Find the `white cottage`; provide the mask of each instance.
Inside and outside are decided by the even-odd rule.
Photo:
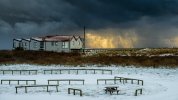
[[[25,50],[30,50],[30,39],[26,39],[22,38],[21,41],[21,47]]]
[[[22,39],[13,39],[13,49],[21,47],[21,43]]]
[[[82,49],[83,47],[83,42],[80,36],[68,36],[54,35],[56,36],[52,36],[38,37],[33,37],[29,39],[22,39],[21,44],[24,44],[21,46],[25,49],[23,50],[37,50],[35,51],[41,50],[46,51],[63,52],[69,52],[78,50],[78,51]]]
[[[42,41],[42,39],[37,37],[34,37],[30,38],[30,50],[39,51],[40,50],[44,50],[44,41]]]

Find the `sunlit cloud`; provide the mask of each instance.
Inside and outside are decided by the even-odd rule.
[[[173,37],[168,39],[164,39],[166,40],[164,41],[167,46],[168,44],[168,47],[178,47],[178,36]]]
[[[86,35],[86,44],[88,48],[134,48],[137,44],[139,39],[136,33],[135,35],[135,32],[127,32],[119,34],[115,32],[117,31],[106,30],[106,32],[102,31],[97,32],[99,31],[94,32],[96,31],[88,32]]]

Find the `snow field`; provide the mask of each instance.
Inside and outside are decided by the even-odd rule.
[[[126,100],[178,100],[178,91],[177,93],[178,85],[178,69],[169,69],[159,68],[161,69],[145,68],[126,67],[116,66],[112,65],[111,67],[103,67],[89,66],[85,68],[104,69],[108,69],[113,70],[113,74],[111,76],[108,72],[108,74],[102,74],[98,71],[97,74],[92,74],[92,72],[87,72],[90,74],[84,74],[86,73],[81,71],[77,76],[76,72],[71,72],[71,74],[67,74],[67,71],[62,74],[43,74],[43,70],[46,69],[80,68],[82,67],[70,67],[72,66],[67,67],[55,65],[46,66],[42,66],[22,64],[23,65],[1,65],[0,68],[2,70],[9,69],[13,69],[13,70],[17,69],[19,70],[28,69],[33,70],[31,69],[39,70],[39,73],[36,75],[28,75],[24,73],[24,75],[20,75],[17,73],[13,75],[9,74],[5,74],[5,75],[0,74],[0,79],[27,79],[36,80],[37,84],[48,84],[47,81],[49,79],[84,79],[85,81],[85,85],[82,85],[82,82],[71,82],[71,85],[68,85],[68,82],[60,82],[59,88],[59,92],[56,92],[56,91],[55,87],[50,87],[49,90],[51,92],[46,92],[46,88],[39,87],[37,88],[28,88],[28,93],[25,93],[25,92],[24,88],[22,88],[18,89],[18,94],[15,93],[15,90],[16,82],[11,82],[13,83],[12,85],[4,84],[0,85],[0,100],[35,100],[39,99],[48,100],[52,99],[53,100],[57,100],[61,99],[66,100],[73,100],[75,99],[82,100],[86,99],[87,100],[91,99],[96,100],[116,100],[114,99]],[[138,79],[144,80],[144,85],[142,86],[135,83],[133,85],[129,80],[128,83],[122,84],[124,83],[117,82],[117,84],[113,84],[114,82],[109,80],[105,86],[104,81],[103,82],[99,82],[99,85],[97,85],[97,79],[113,79],[114,77],[115,76]],[[117,86],[121,90],[119,94],[114,93],[113,95],[107,94],[105,94],[104,87],[106,87],[107,86]],[[68,94],[67,88],[74,88],[81,89],[83,93],[83,96],[81,97],[78,95]],[[135,90],[140,88],[144,89],[143,90],[143,94],[138,96],[134,96]],[[56,84],[56,82],[49,82],[52,84]],[[21,84],[25,84],[25,82],[21,82]]]

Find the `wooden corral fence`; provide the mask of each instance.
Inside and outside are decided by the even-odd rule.
[[[27,71],[29,75],[32,74],[37,74],[37,70],[0,70],[0,73],[4,75],[4,74],[8,74],[11,73],[12,75],[16,73],[13,72],[18,72],[20,75],[25,72],[26,73]],[[8,72],[10,73],[7,73]]]
[[[121,81],[118,79],[97,79],[97,85],[98,85],[100,81],[104,81],[106,85],[107,83],[107,81],[113,81],[113,85],[114,83],[115,85],[116,81]]]
[[[75,95],[77,90],[80,94],[81,97],[82,95],[82,90],[80,89],[68,88],[68,94],[72,93],[71,92],[72,90],[74,95]]]
[[[122,81],[124,85],[124,77],[119,77],[115,76],[114,79],[114,84],[116,84],[116,80],[118,79],[121,83]]]
[[[127,83],[128,80],[132,81],[131,82],[132,85],[134,82],[135,81],[137,81],[137,84],[140,85],[140,81],[142,86],[143,86],[143,82],[144,84],[143,80],[137,79],[128,78],[120,77],[115,76],[114,79],[116,79],[114,80],[119,79],[121,83],[123,80],[123,83]],[[116,80],[115,83],[116,85]]]
[[[142,89],[141,89],[136,89],[135,92],[135,96],[138,96],[138,91],[141,95],[143,91]]]
[[[25,93],[27,93],[27,88],[32,87],[46,87],[47,88],[47,92],[49,92],[49,87],[56,87],[56,91],[58,92],[58,86],[60,85],[26,85],[22,86],[17,86],[15,87],[16,89],[16,93],[18,93],[18,90],[17,89],[20,88],[25,88]]]
[[[62,71],[67,71],[69,75],[70,73],[71,75],[71,71],[75,71],[77,75],[78,73],[79,75],[79,71],[85,71],[85,75],[86,73],[87,75],[88,71],[92,71],[94,75],[95,73],[96,75],[97,71],[99,71],[103,74],[106,74],[106,72],[111,74],[112,76],[112,70],[102,69],[52,69],[50,70],[45,70],[43,71],[45,75],[48,71],[48,73],[53,74],[54,72],[58,73],[59,71],[59,74],[62,74]]]
[[[17,83],[18,86],[20,83],[21,82],[25,82],[27,86],[29,83],[29,82],[33,82],[34,85],[36,85],[36,80],[14,80],[6,79],[2,79],[1,82],[2,85],[3,83],[3,82],[7,81],[9,85],[10,85],[12,81],[18,82]]]
[[[59,82],[62,81],[68,81],[69,86],[71,83],[71,81],[77,81],[82,82],[83,86],[84,85],[84,81],[86,80],[80,79],[50,79],[52,80],[48,80],[48,84],[49,86],[50,82],[57,82],[57,85],[59,85]]]
[[[131,82],[132,85],[134,81],[137,81],[137,84],[140,85],[140,81],[142,86],[143,86],[143,80],[137,79],[128,78],[124,78],[125,83],[127,83],[128,80],[132,81]]]
[[[59,85],[59,82],[62,81],[68,81],[69,82],[69,86],[70,85],[72,81],[81,82],[82,82],[83,86],[85,81],[86,80],[80,79],[51,79],[53,80],[48,80],[48,84],[49,86],[50,82],[57,82],[57,85]]]

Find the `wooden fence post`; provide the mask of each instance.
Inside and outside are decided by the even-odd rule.
[[[48,85],[47,88],[47,92],[49,92],[48,89]]]
[[[135,96],[137,96],[137,89],[135,92]]]
[[[142,93],[142,89],[137,89],[135,92],[135,96],[138,96],[138,90],[141,95]]]
[[[17,87],[15,87],[16,89],[16,93],[19,93],[17,91]]]
[[[78,74],[78,69],[77,71],[77,76]]]
[[[25,87],[25,93],[27,93],[27,87]]]
[[[70,88],[68,88],[68,94],[70,94]]]
[[[58,93],[58,86],[56,86],[56,89]]]
[[[34,80],[34,85],[36,85],[36,80]]]
[[[102,74],[104,74],[104,70],[102,70]]]
[[[18,81],[18,86],[19,84],[19,79]]]
[[[59,85],[59,81],[57,81],[58,86]]]
[[[80,89],[80,96],[82,96],[82,91]]]
[[[28,81],[26,79],[26,85],[28,85]]]

